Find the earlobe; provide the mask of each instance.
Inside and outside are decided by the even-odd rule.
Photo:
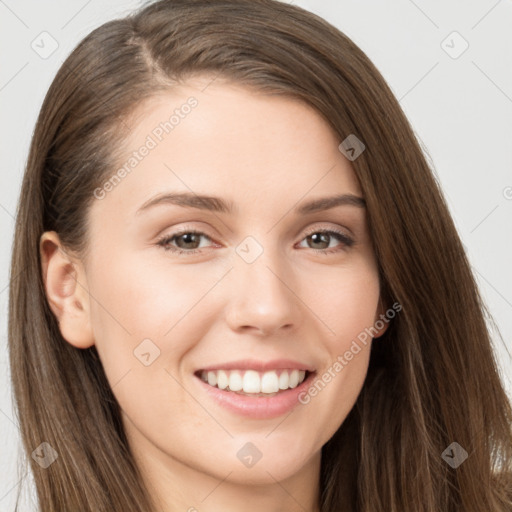
[[[40,238],[40,249],[42,275],[46,296],[50,307],[58,322],[60,331],[64,339],[77,348],[88,348],[94,344],[90,320],[90,299],[84,270],[81,261],[68,254],[62,245],[58,234],[54,231],[46,231]]]

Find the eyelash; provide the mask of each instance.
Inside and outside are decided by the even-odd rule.
[[[204,235],[207,239],[212,240],[208,235],[200,231],[192,229],[185,229],[163,237],[157,241],[157,245],[162,247],[166,251],[170,251],[179,256],[189,255],[201,252],[201,249],[184,250],[170,246],[169,243],[180,236],[186,234]],[[354,240],[341,231],[332,229],[328,230],[316,229],[308,232],[301,241],[310,236],[318,233],[331,235],[347,247],[351,247],[354,243]],[[335,248],[329,249],[311,249],[319,254],[328,255],[338,252],[343,249]]]

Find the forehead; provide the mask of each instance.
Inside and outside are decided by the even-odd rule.
[[[340,139],[327,122],[315,109],[301,101],[286,96],[268,95],[240,85],[218,80],[197,79],[160,93],[140,104],[134,111],[130,121],[130,131],[123,144],[122,156],[112,174],[122,167],[122,178],[105,197],[131,215],[154,194],[175,191],[226,197],[236,207],[240,204],[253,207],[282,209],[288,204],[294,204],[307,195],[314,196],[337,193],[350,193],[361,195],[359,184],[349,162],[338,149]]]

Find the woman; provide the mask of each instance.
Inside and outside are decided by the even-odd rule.
[[[409,124],[383,78],[362,51],[337,29],[304,9],[271,0],[161,0],[125,18],[104,24],[84,39],[63,64],[47,94],[35,130],[21,193],[12,259],[9,322],[10,361],[24,447],[30,458],[41,510],[131,510],[444,511],[512,511],[512,411],[498,374],[485,319],[486,313],[459,238],[442,195]]]

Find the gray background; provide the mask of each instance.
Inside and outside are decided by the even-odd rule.
[[[508,392],[512,397],[512,270],[512,76],[512,4],[511,0],[449,1],[434,0],[429,2],[402,0],[383,2],[377,0],[294,0],[295,4],[319,14],[344,32],[367,53],[388,82],[409,119],[441,183],[461,237],[465,245],[485,300],[499,327],[503,340],[495,336],[495,346]],[[0,139],[1,151],[0,224],[3,240],[0,255],[0,511],[12,511],[19,478],[16,461],[19,444],[19,433],[12,408],[6,340],[9,267],[16,203],[33,127],[44,96],[61,63],[83,36],[104,22],[126,14],[142,3],[138,1],[61,0],[29,1],[0,0],[0,39],[2,49],[0,71]],[[22,510],[36,510],[29,476]],[[49,56],[53,43],[58,48]]]

